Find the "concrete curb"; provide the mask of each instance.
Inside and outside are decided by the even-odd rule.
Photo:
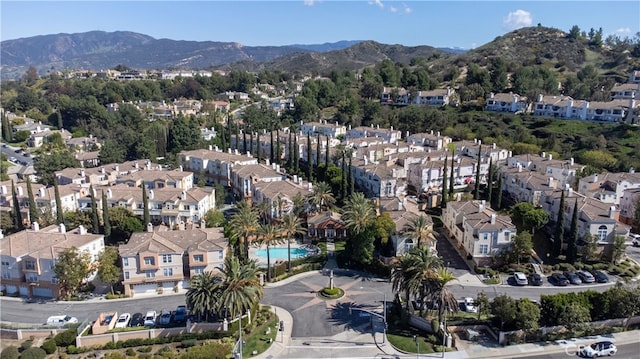
[[[279,320],[284,322],[284,332],[278,332],[275,340],[269,348],[264,352],[251,358],[268,359],[278,358],[281,353],[290,345],[293,326],[293,319],[291,314],[283,308],[275,306],[270,306],[273,313],[275,313]]]

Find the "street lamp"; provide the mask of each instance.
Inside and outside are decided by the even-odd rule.
[[[418,337],[417,335],[413,335],[413,340],[416,344],[417,348],[416,354],[416,358],[419,358],[419,344]]]
[[[368,288],[360,287],[360,289],[370,289],[375,291],[379,293],[379,294],[383,294],[383,313],[382,317],[383,321],[383,338],[382,342],[384,345],[386,338],[386,333],[387,321],[386,317],[387,313],[386,306],[386,292],[382,292],[374,288]]]

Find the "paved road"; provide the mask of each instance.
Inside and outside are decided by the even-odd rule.
[[[0,147],[0,152],[6,156],[8,160],[12,158],[13,157],[15,157],[17,161],[20,161],[21,163],[25,163],[28,165],[32,165],[33,163],[33,159],[34,158],[30,157],[23,156],[23,152],[17,153],[14,151],[18,150],[18,147],[12,147],[9,145],[6,146],[8,147],[4,147],[5,143],[3,143]],[[20,163],[17,164],[20,165]]]
[[[626,359],[637,359],[639,356],[640,347],[640,343],[636,343],[634,344],[625,344],[618,346],[618,352],[615,356],[615,358]],[[566,349],[566,352],[560,352],[530,356],[527,358],[534,359],[559,359],[563,358],[572,357],[579,358],[576,354],[579,348],[576,346],[571,346]]]

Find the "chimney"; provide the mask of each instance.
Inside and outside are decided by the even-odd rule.
[[[81,177],[85,177],[85,170],[83,167],[80,172],[80,175]]]
[[[180,199],[182,200],[186,200],[186,191],[182,191],[181,194]]]
[[[485,208],[485,204],[481,202],[481,203],[478,204],[478,213],[483,213]]]
[[[549,154],[548,156],[548,160],[551,161],[553,159],[552,154]]]
[[[119,172],[119,165],[115,165],[115,171],[118,172]]]
[[[246,153],[247,157],[251,157],[251,155],[250,151],[247,151]]]
[[[232,153],[232,149],[230,147],[227,149],[227,153],[231,154]]]
[[[206,221],[203,219],[201,219],[200,222],[200,229],[205,229],[206,227]]]
[[[518,172],[522,172],[522,165],[519,163],[517,163],[517,170]]]
[[[593,183],[597,183],[598,181],[598,174],[594,174],[593,177]]]
[[[497,214],[493,213],[491,215],[491,224],[495,224],[496,222],[496,215]]]
[[[106,170],[105,172],[105,169],[103,165],[100,170],[101,173],[104,174],[105,174]]]
[[[138,161],[135,161],[134,163],[134,167],[135,169],[139,169],[139,165]]]
[[[66,233],[66,228],[64,224],[65,223],[61,223],[60,225],[59,223],[59,233]]]
[[[567,196],[568,198],[573,197],[573,190],[570,186],[568,189],[568,193]]]
[[[457,193],[456,194],[456,200],[458,203],[461,199],[462,194],[463,193],[459,192]]]
[[[629,173],[633,174],[634,172],[635,174],[635,168],[634,167],[630,167],[629,169]]]
[[[180,221],[179,224],[179,230],[184,231],[185,229],[185,225],[184,221]]]
[[[45,195],[45,187],[40,187],[38,190],[38,196],[40,197],[44,197]]]
[[[183,167],[181,164],[178,168],[179,172],[183,172]]]
[[[270,166],[270,161],[267,157],[267,159],[265,159],[265,162],[266,166]]]
[[[609,210],[609,218],[611,219],[615,219],[616,208],[615,206],[611,206]]]
[[[147,223],[147,227],[146,231],[150,233],[154,232],[153,231],[153,227],[152,223]]]
[[[495,142],[493,143],[492,144],[492,149],[494,149],[495,150],[497,146]]]
[[[4,236],[2,232],[2,229],[0,229],[0,239],[4,238]]]
[[[549,177],[548,182],[548,187],[552,187],[553,185],[553,177]]]
[[[368,159],[366,155],[362,157],[364,157],[364,164],[365,166],[368,165]]]
[[[308,185],[307,189],[310,191],[313,191],[313,186],[311,182],[309,182]]]
[[[543,151],[541,155],[542,158],[546,158],[546,152]]]
[[[402,211],[403,209],[403,203],[400,201],[398,201],[397,208],[398,211]]]
[[[21,186],[18,186],[16,189],[17,195],[19,196],[23,196],[23,190]]]
[[[570,166],[574,166],[574,158],[572,158],[574,157],[570,158]]]
[[[298,183],[298,177],[297,175],[293,175],[293,181],[294,183]]]
[[[148,195],[148,199],[154,199],[154,191],[151,189],[150,188]]]
[[[0,188],[0,193],[3,194],[7,194],[7,187],[6,185],[2,185]]]
[[[32,223],[32,230],[36,232],[38,232],[40,230],[39,223],[36,221]]]
[[[271,166],[273,170],[276,170],[276,163],[274,162],[270,164],[272,165]]]
[[[112,198],[112,191],[111,189],[107,189],[107,198],[110,199]]]
[[[84,235],[87,234],[87,231],[85,227],[81,225],[78,228],[78,232],[80,235]]]
[[[280,165],[278,164],[276,164],[276,171],[279,172],[280,172]]]

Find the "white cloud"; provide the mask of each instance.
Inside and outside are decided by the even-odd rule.
[[[375,5],[381,8],[384,8],[384,5],[381,0],[372,0],[374,1],[369,1],[369,5]]]
[[[631,33],[631,29],[627,27],[625,28],[620,28],[615,30],[615,33],[618,34],[627,34]]]
[[[403,8],[404,6],[403,12],[406,14],[408,14],[412,13],[412,9],[408,6],[405,4],[403,4]]]
[[[304,0],[304,5],[309,6],[313,6],[315,2],[315,0]]]
[[[390,6],[389,9],[390,12],[395,13],[399,10],[395,7],[393,6]]]
[[[531,26],[533,19],[532,14],[524,10],[518,9],[517,11],[511,12],[504,18],[503,23],[504,27],[510,30],[514,30],[519,28]]]

